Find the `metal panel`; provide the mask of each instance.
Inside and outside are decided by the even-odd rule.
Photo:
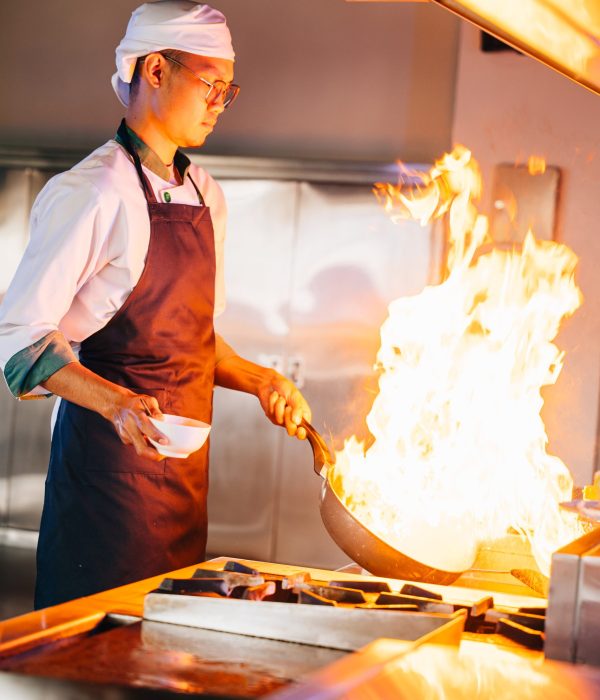
[[[596,666],[600,665],[600,546],[584,554],[581,561],[579,596],[579,619],[576,654],[576,662]]]
[[[31,199],[30,186],[32,171],[28,169],[1,169],[0,174],[0,244],[1,248],[0,263],[0,299],[3,298],[25,249],[28,238],[28,224]]]
[[[9,450],[7,502],[8,506],[7,524],[12,527],[34,530],[38,529],[44,494],[44,482],[47,469],[50,444],[50,417],[54,400],[36,400],[17,403],[9,397],[13,411],[11,443]],[[10,211],[14,206],[14,201],[18,200],[20,204],[20,214],[18,220],[14,220],[9,254],[3,257],[4,290],[12,276],[23,253],[28,240],[29,215],[35,197],[54,172],[27,168],[20,171],[12,171],[12,176],[19,182],[18,191],[14,192],[9,203],[0,204],[1,211]]]
[[[546,658],[574,662],[585,658],[582,653],[592,660],[595,652],[596,663],[598,663],[598,653],[586,646],[592,639],[593,647],[597,647],[597,626],[600,584],[597,571],[600,533],[600,529],[595,529],[553,553],[550,581],[550,587],[545,629],[546,636],[544,650]]]
[[[221,181],[228,202],[229,218],[225,257],[226,265],[227,309],[216,325],[217,330],[241,356],[261,364],[280,366],[288,330],[288,305],[294,220],[296,215],[297,184],[272,181]],[[208,552],[268,559],[272,547],[273,505],[276,498],[275,470],[283,431],[274,427],[265,417],[255,397],[217,388],[215,394],[211,454]]]
[[[54,399],[39,399],[20,402],[16,411],[14,440],[10,470],[9,491],[9,526],[26,529],[38,529],[44,497],[44,484],[47,471],[50,446],[50,422]]]
[[[0,302],[4,296],[27,244],[29,214],[33,199],[50,174],[42,174],[30,168],[0,169]],[[15,441],[16,423],[18,419],[18,405],[10,393],[3,380],[0,380],[0,476],[0,525],[10,523],[10,503],[12,491],[11,473],[15,458]],[[41,505],[42,492],[34,489],[37,510]],[[27,440],[31,438],[31,433],[27,433]]]
[[[545,628],[546,636],[544,647],[546,658],[564,661],[571,661],[575,660],[576,638],[577,600],[579,580],[580,556],[577,551],[572,551],[572,545],[553,553],[548,607],[546,624]]]
[[[494,167],[494,177],[491,200],[494,204],[490,211],[489,232],[494,242],[508,244],[518,243],[522,244],[529,231],[535,231],[536,240],[555,240],[556,214],[561,173],[560,169],[554,166],[545,166],[543,171],[532,174],[526,165],[500,164]]]
[[[430,271],[439,269],[438,261],[433,259],[430,230],[412,222],[393,224],[379,206],[369,188],[344,185],[314,185],[302,183],[293,277],[289,355],[303,365],[304,394],[311,404],[314,425],[338,450],[349,435],[368,436],[364,421],[377,388],[373,368],[379,344],[379,327],[386,317],[388,303],[399,296],[417,293],[436,276]],[[275,545],[271,558],[277,561],[332,568],[347,562],[348,558],[333,543],[321,522],[319,511],[320,479],[313,474],[310,446],[286,439],[281,466],[282,482]]]
[[[8,513],[9,503],[8,499],[9,487],[8,476],[9,474],[8,469],[11,457],[13,426],[15,416],[16,402],[5,385],[4,381],[0,380],[0,525],[5,525],[8,519]]]
[[[4,295],[25,245],[25,228],[27,220],[26,208],[27,204],[27,173],[23,170],[1,169],[0,174],[0,302]],[[15,411],[15,403],[3,380],[0,381],[0,524],[6,524],[8,517],[8,506],[9,488],[8,481],[11,456]]]

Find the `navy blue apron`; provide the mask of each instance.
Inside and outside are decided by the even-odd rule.
[[[113,425],[95,412],[62,399],[53,435],[37,555],[36,608],[41,608],[200,562],[205,558],[207,528],[208,444],[186,459],[168,459],[157,463],[137,456],[133,447],[122,444]],[[162,411],[211,422],[215,356],[213,320],[215,277],[214,233],[211,217],[194,182],[201,206],[157,202],[122,121],[118,134],[132,157],[147,202],[150,220],[150,241],[144,270],[134,290],[106,326],[81,343],[80,363],[105,379],[132,390],[156,397]]]

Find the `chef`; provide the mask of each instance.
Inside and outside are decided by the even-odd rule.
[[[36,608],[44,607],[195,563],[204,560],[207,528],[208,444],[186,459],[164,459],[148,441],[168,442],[145,414],[172,413],[211,422],[213,385],[255,394],[268,418],[303,440],[302,418],[310,419],[310,408],[294,384],[276,372],[241,358],[214,332],[213,318],[224,310],[223,252],[226,212],[222,190],[206,171],[190,163],[179,147],[201,147],[224,109],[231,107],[240,89],[233,82],[234,53],[225,17],[210,6],[187,0],[160,0],[135,9],[116,53],[117,70],[111,84],[127,112],[114,137],[68,171],[52,178],[37,197],[31,216],[30,242],[0,309],[0,360],[8,386],[16,397],[27,398],[52,394],[62,397],[54,410],[51,452],[37,554]]]

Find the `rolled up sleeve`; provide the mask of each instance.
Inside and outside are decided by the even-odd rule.
[[[60,324],[78,291],[95,271],[105,239],[99,223],[100,194],[94,185],[71,170],[51,179],[38,196],[31,213],[29,243],[0,307],[0,364],[10,391],[18,398],[31,398],[50,394],[39,385],[65,365],[77,359],[69,341],[61,331]]]
[[[50,395],[39,385],[60,369],[71,362],[78,361],[70,345],[62,333],[54,331],[49,333],[36,342],[13,355],[6,364],[4,371],[5,378],[8,386],[13,395],[20,398],[33,398],[46,396]]]

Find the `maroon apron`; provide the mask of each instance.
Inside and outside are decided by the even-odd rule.
[[[133,447],[122,444],[113,425],[97,413],[62,400],[53,434],[37,558],[36,608],[44,607],[203,561],[207,532],[208,444],[186,459],[166,459],[158,463],[138,456]],[[144,270],[134,290],[106,326],[81,343],[80,363],[105,379],[132,390],[156,397],[162,411],[211,422],[215,356],[213,320],[215,277],[214,233],[210,213],[197,189],[200,206],[157,202],[123,122],[118,133],[134,161],[148,205],[150,220],[150,241]]]

